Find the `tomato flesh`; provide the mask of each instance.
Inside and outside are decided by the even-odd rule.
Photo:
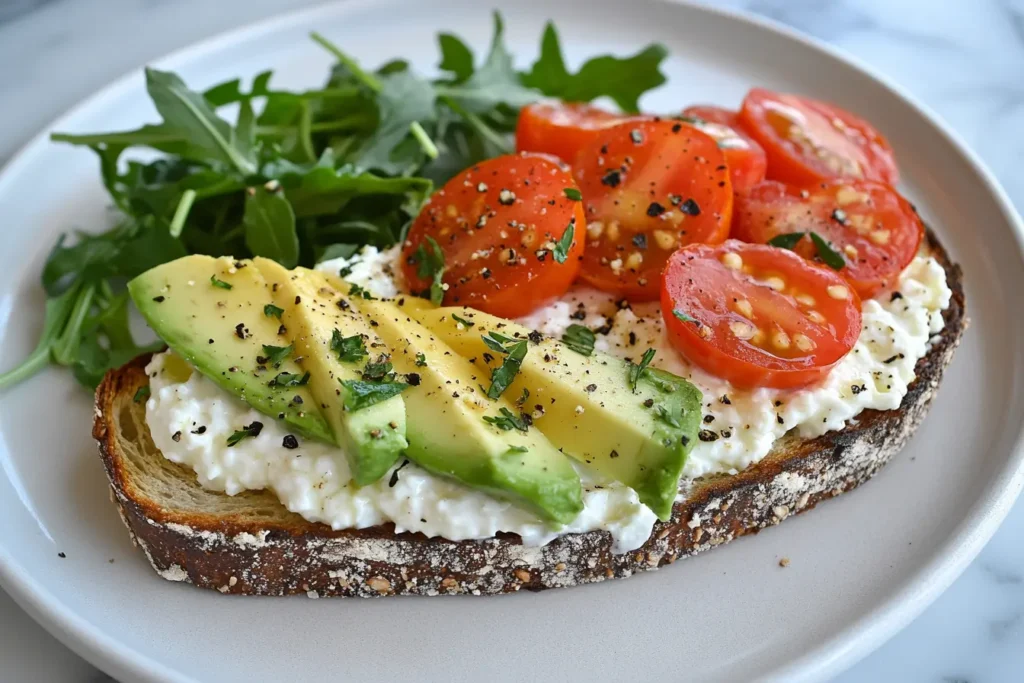
[[[745,241],[766,243],[782,234],[817,232],[843,257],[845,264],[838,272],[866,299],[880,290],[894,284],[902,271],[914,257],[924,236],[924,226],[911,204],[889,187],[876,181],[843,181],[826,182],[806,189],[788,186],[775,182],[766,182],[736,200],[732,236]],[[820,259],[817,248],[809,237],[804,237],[793,247],[796,252],[811,260]]]
[[[789,388],[805,386],[823,378],[854,346],[861,328],[860,298],[840,276],[826,268],[817,266],[784,249],[729,240],[719,245],[692,244],[676,251],[667,264],[662,283],[661,304],[666,325],[675,348],[692,363],[740,388],[770,387]]]
[[[738,112],[712,106],[703,105],[687,107],[683,112],[683,116],[691,119],[690,124],[715,139],[724,154],[729,169],[734,192],[742,194],[764,180],[767,166],[765,152],[755,140],[744,132],[740,124]]]
[[[695,242],[718,243],[728,236],[733,197],[728,168],[722,151],[711,137],[675,120],[632,120],[602,131],[600,136],[578,153],[572,171],[583,195],[587,225],[586,245],[580,277],[588,284],[634,301],[656,300],[659,295],[661,273],[669,256],[681,245]]]
[[[428,239],[432,237],[444,255],[444,305],[467,305],[503,317],[520,317],[564,294],[577,276],[584,247],[584,219],[582,203],[567,196],[578,190],[568,170],[556,161],[541,155],[521,153],[499,157],[477,164],[456,175],[429,199],[411,227],[402,251],[402,272],[412,292],[421,294],[429,292],[433,276],[420,268],[432,245]],[[558,244],[571,228],[573,235],[563,263],[556,258]]]
[[[627,120],[631,117],[607,111],[586,103],[535,103],[526,106],[520,111],[515,134],[517,151],[538,152],[556,156],[568,163],[572,163],[579,151],[600,135],[601,131]]]
[[[862,119],[831,104],[809,98],[754,88],[745,97],[739,116],[740,124],[763,148],[767,156],[767,178],[797,185],[811,184],[838,177],[870,179],[893,185],[898,182],[898,173],[892,148],[878,130]]]

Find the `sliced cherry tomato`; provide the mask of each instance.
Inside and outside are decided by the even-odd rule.
[[[768,159],[767,178],[798,185],[810,184],[837,177],[863,178],[895,185],[898,180],[898,173],[893,152],[885,138],[866,121],[831,104],[800,96],[776,93],[765,89],[753,88],[744,99],[740,114],[741,125],[763,147]]]
[[[683,110],[683,116],[694,119],[691,124],[715,139],[723,152],[729,169],[734,192],[743,193],[764,180],[767,166],[766,156],[764,151],[756,141],[744,132],[739,122],[738,113],[727,109],[711,106],[692,106]]]
[[[821,256],[809,233],[816,233],[830,244],[845,262],[838,272],[866,299],[884,287],[891,285],[916,254],[924,235],[923,224],[911,204],[889,187],[878,182],[846,180],[823,183],[805,190],[770,181],[761,184],[745,196],[736,198],[732,236],[745,241],[764,243],[785,234],[808,233],[793,245],[795,251],[806,258],[821,261]]]
[[[540,152],[554,155],[569,163],[573,162],[579,150],[596,138],[603,130],[632,118],[627,116],[606,111],[586,103],[533,103],[520,110],[516,131],[516,151]]]
[[[444,304],[470,306],[503,317],[520,317],[564,294],[577,276],[584,247],[584,215],[581,201],[569,197],[579,192],[567,168],[546,156],[522,153],[490,159],[459,173],[430,198],[411,227],[402,252],[404,277],[414,293],[428,293],[437,263],[433,253],[435,242],[443,255]]]
[[[673,254],[664,272],[661,307],[673,344],[690,362],[742,388],[765,387],[786,388],[804,386],[822,378],[854,347],[861,329],[860,298],[832,269],[814,265],[785,249],[730,240],[720,245],[688,245]]]
[[[658,299],[660,275],[668,258],[680,245],[695,242],[717,243],[728,237],[733,195],[724,155],[712,138],[687,125],[671,120],[635,120],[609,128],[577,155],[573,170],[584,199],[587,223],[587,245],[580,277],[592,286],[637,301]]]

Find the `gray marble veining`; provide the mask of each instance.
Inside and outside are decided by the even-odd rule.
[[[722,6],[749,10],[830,42],[892,78],[946,119],[993,170],[1020,209],[1024,204],[1024,40],[1024,0],[727,0]],[[106,83],[138,65],[207,36],[285,10],[280,0],[68,0],[0,2],[0,61],[11,66],[0,71],[0,97],[6,109],[0,120],[0,163],[53,118]],[[1022,500],[978,558],[942,597],[893,639],[837,679],[842,683],[869,681],[992,683],[1024,681],[1024,504]],[[0,680],[98,683],[111,680],[80,659],[34,623],[0,591]],[[316,4],[317,0],[292,0],[290,7]],[[143,30],[159,24],[161,31]],[[146,41],[131,39],[144,33]]]

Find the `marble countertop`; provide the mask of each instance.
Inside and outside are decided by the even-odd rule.
[[[728,0],[719,4],[766,16],[834,44],[891,77],[946,119],[993,170],[1021,211],[1024,207],[1024,174],[1017,168],[1024,156],[1024,0],[751,0]],[[0,62],[10,66],[0,72],[0,95],[5,111],[0,129],[0,163],[56,116],[113,79],[146,62],[205,37],[295,7],[315,4],[323,0],[220,0],[3,0],[0,4]],[[986,548],[947,592],[901,633],[835,680],[842,682],[881,681],[960,683],[996,683],[1024,680],[1024,499],[1020,500]],[[99,682],[111,680],[69,651],[27,616],[0,590],[0,679],[7,681]]]

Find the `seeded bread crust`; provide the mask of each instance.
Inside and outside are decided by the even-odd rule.
[[[149,383],[144,370],[150,356],[142,356],[108,374],[96,391],[96,415],[93,430],[110,483],[113,500],[131,536],[161,577],[234,594],[380,597],[389,595],[492,594],[580,585],[654,569],[775,524],[868,481],[908,441],[924,415],[967,325],[961,272],[931,233],[927,236],[933,255],[942,263],[953,295],[941,334],[915,368],[917,377],[898,411],[865,411],[845,429],[807,440],[788,433],[762,461],[734,476],[717,475],[692,482],[669,521],[656,523],[650,538],[640,549],[614,556],[609,533],[602,531],[565,535],[542,547],[525,547],[516,534],[502,534],[485,540],[455,542],[414,533],[396,533],[392,524],[360,530],[336,531],[287,511],[270,492],[247,492],[234,497],[202,491],[192,470],[165,460],[153,444],[145,425],[144,404],[133,401],[136,391]],[[186,495],[168,499],[156,494],[160,478],[170,478]],[[223,497],[223,510],[197,501]]]

